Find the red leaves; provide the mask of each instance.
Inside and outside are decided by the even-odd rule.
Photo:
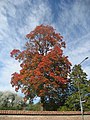
[[[55,80],[56,79],[58,83],[65,84],[67,83],[67,80],[59,76],[55,76]]]
[[[13,87],[18,85],[18,82],[20,79],[19,80],[20,76],[19,74],[15,72],[15,73],[12,74],[12,76],[11,83]]]
[[[53,77],[56,75],[52,72],[50,72],[50,76]]]
[[[55,51],[57,55],[58,54],[60,56],[62,56],[63,52],[59,46],[57,45],[56,45],[53,51],[54,53]]]
[[[15,55],[21,51],[17,49],[15,49],[10,52],[11,56],[12,58],[14,54]]]
[[[34,43],[32,48],[35,52],[35,49],[37,52],[38,50],[40,54],[46,54],[50,51],[50,47],[52,47],[58,43],[58,45],[61,47],[59,48],[64,47],[65,49],[65,42],[62,41],[62,37],[63,38],[59,33],[55,33],[55,31],[53,27],[52,26],[48,26],[47,24],[47,26],[41,25],[39,26],[37,26],[34,31],[33,31],[26,35],[26,36],[29,40],[29,41],[26,46],[29,47],[31,47],[31,43],[35,42]]]
[[[42,74],[38,68],[35,70],[34,71],[35,76],[41,76]]]
[[[50,90],[49,86],[51,85],[54,88],[62,87],[61,84],[66,84],[68,80],[67,79],[68,73],[70,72],[70,68],[71,64],[68,59],[68,58],[63,55],[63,52],[62,47],[66,48],[65,47],[65,42],[61,40],[63,38],[59,33],[55,33],[55,30],[52,28],[54,27],[41,25],[34,28],[36,29],[25,36],[30,40],[26,43],[26,44],[25,48],[27,49],[21,52],[20,51],[15,49],[10,53],[11,55],[11,57],[16,56],[15,58],[18,60],[21,60],[21,65],[20,63],[21,68],[20,73],[16,73],[12,74],[12,78],[11,82],[12,86],[15,86],[15,90],[18,91],[21,87],[22,92],[27,96],[30,94],[36,94],[31,97],[34,98],[37,93],[38,96],[42,96],[46,94],[47,94],[48,90]],[[24,89],[27,87],[29,89]],[[25,96],[25,100],[26,102],[26,98]]]

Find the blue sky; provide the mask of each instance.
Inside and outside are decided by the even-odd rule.
[[[31,31],[38,25],[43,24],[48,25],[46,24],[53,26],[56,30],[56,31],[61,33],[62,36],[64,36],[64,39],[68,47],[64,50],[64,54],[68,56],[73,65],[76,64],[80,63],[84,58],[88,56],[89,58],[89,59],[82,64],[84,71],[88,74],[88,78],[90,78],[90,4],[90,0],[0,0],[0,90],[4,90],[3,91],[7,90],[14,91],[14,88],[11,87],[10,82],[11,78],[11,74],[16,71],[19,71],[20,67],[19,68],[19,63],[10,57],[10,51],[15,48],[22,49],[23,46],[25,42],[25,35]]]

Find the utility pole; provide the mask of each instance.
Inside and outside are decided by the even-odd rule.
[[[86,101],[82,101],[81,96],[80,85],[79,86],[80,83],[78,81],[78,89],[80,101],[79,100],[80,104],[81,113],[82,117],[82,120],[84,120],[84,116],[83,109],[83,102],[84,102]],[[87,56],[85,59],[81,61],[78,65],[80,65],[89,58]]]

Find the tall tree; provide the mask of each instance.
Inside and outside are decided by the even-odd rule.
[[[84,101],[83,106],[84,111],[89,111],[90,109],[90,96],[88,96],[88,93],[90,93],[90,80],[87,79],[87,75],[83,70],[81,66],[82,65],[75,65],[72,70],[71,74],[70,75],[70,79],[71,81],[69,87],[69,95],[64,105],[61,109],[62,110],[76,110],[74,111],[80,110],[80,97],[82,102],[83,101]]]
[[[41,97],[41,103],[42,103],[45,110],[56,110],[59,105],[64,100],[61,100],[61,97],[63,97],[68,83],[69,82],[67,77],[70,72],[70,68],[71,64],[68,59],[68,57],[63,55],[63,48],[65,48],[65,42],[61,39],[63,38],[60,34],[55,32],[54,28],[51,26],[47,26],[42,25],[38,26],[32,31],[28,34],[26,35],[27,41],[25,45],[25,49],[23,51],[17,50],[15,49],[11,51],[11,57],[15,57],[15,59],[20,61],[20,64],[21,68],[20,73],[15,72],[12,75],[11,83],[14,88],[15,86],[15,90],[18,91],[20,88],[25,95],[25,100],[29,99],[29,100],[31,103],[33,99],[36,95],[37,96]]]

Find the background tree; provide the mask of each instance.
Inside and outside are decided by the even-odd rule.
[[[71,74],[70,75],[70,81],[71,81],[69,86],[68,93],[69,95],[64,105],[65,106],[63,106],[58,110],[72,110],[79,111],[80,109],[80,98],[81,95],[81,100],[84,101],[85,99],[85,102],[83,104],[84,111],[89,111],[90,109],[90,96],[88,96],[88,93],[90,93],[90,80],[87,79],[87,75],[83,70],[81,67],[81,65],[75,65],[72,70]],[[80,96],[79,95],[79,91],[80,89]],[[79,85],[79,88],[78,87]]]
[[[22,98],[23,97],[18,96],[18,95],[8,91],[4,92],[1,92],[0,90],[0,109],[23,109],[22,104],[23,102],[24,104],[24,102]]]
[[[24,50],[22,51],[14,49],[11,53],[11,57],[15,57],[15,59],[20,61],[20,64],[21,68],[20,73],[15,72],[12,75],[11,83],[14,88],[15,86],[15,90],[18,91],[18,89],[22,89],[21,90],[25,95],[24,100],[27,101],[27,99],[31,102],[32,102],[34,97],[37,96],[41,97],[41,102],[43,106],[44,110],[57,110],[58,107],[64,103],[64,94],[66,91],[67,86],[69,81],[68,82],[68,78],[67,78],[70,71],[70,68],[71,64],[68,59],[68,57],[63,55],[63,48],[65,48],[65,43],[62,39],[63,37],[58,33],[56,33],[53,27],[49,26],[40,25],[35,28],[33,32],[32,30],[28,35],[27,33],[26,37],[28,41],[26,42]]]
[[[34,111],[41,111],[42,110],[41,105],[41,103],[39,102],[35,104],[27,104],[27,107],[26,105],[25,110]]]

